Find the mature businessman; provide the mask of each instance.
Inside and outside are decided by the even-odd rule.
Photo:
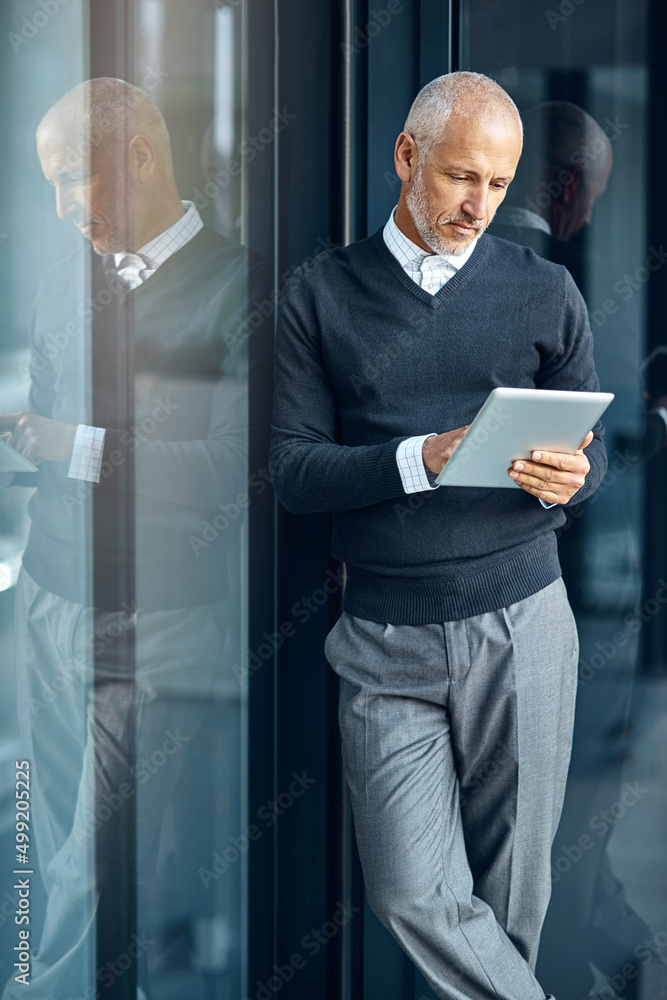
[[[490,391],[497,385],[582,390],[598,389],[585,306],[568,272],[531,252],[484,234],[514,175],[523,140],[520,118],[511,98],[488,77],[458,72],[435,79],[418,94],[395,146],[395,166],[402,184],[399,202],[384,228],[356,244],[321,255],[312,266],[294,275],[285,291],[278,338],[271,468],[279,498],[292,512],[334,511],[333,554],[348,567],[343,615],[327,639],[326,655],[341,679],[339,725],[369,903],[441,997],[450,1000],[542,1000],[544,993],[533,972],[550,886],[550,848],[560,813],[571,742],[578,650],[576,631],[560,575],[554,530],[565,521],[561,506],[579,502],[595,490],[607,466],[599,424],[573,456],[538,451],[507,471],[521,489],[446,489],[434,482]]]

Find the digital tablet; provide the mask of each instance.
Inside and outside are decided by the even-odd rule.
[[[491,392],[460,443],[435,481],[440,485],[469,487],[520,488],[507,474],[512,462],[519,459],[529,459],[533,450],[557,451],[573,455],[615,396],[611,393],[566,391],[498,387]]]
[[[38,468],[31,462],[4,440],[0,438],[0,472],[37,472]]]

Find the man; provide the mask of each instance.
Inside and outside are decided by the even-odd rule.
[[[507,472],[522,489],[438,489],[434,482],[492,388],[497,385],[586,390],[598,389],[585,307],[568,273],[524,250],[484,234],[514,175],[523,140],[519,115],[509,96],[487,76],[456,72],[432,81],[418,94],[395,148],[395,166],[402,183],[399,203],[383,230],[356,244],[321,255],[313,266],[295,275],[285,291],[278,339],[271,469],[279,498],[292,512],[334,511],[333,553],[348,569],[343,615],[327,639],[326,655],[341,679],[340,718],[344,758],[369,903],[441,997],[451,1000],[544,1000],[533,970],[550,887],[550,849],[560,812],[570,748],[577,666],[577,635],[560,576],[554,531],[565,519],[560,507],[591,495],[607,467],[599,424],[573,456],[537,451]]]
[[[224,671],[223,649],[234,651],[236,577],[241,549],[231,511],[246,483],[248,300],[265,269],[252,254],[204,226],[193,204],[181,201],[175,185],[168,132],[159,109],[143,92],[124,81],[102,78],[75,87],[47,112],[37,130],[37,149],[44,176],[54,186],[59,217],[75,224],[92,246],[53,267],[42,280],[35,307],[32,339],[30,411],[0,417],[4,438],[39,468],[14,478],[15,484],[38,487],[29,502],[31,530],[16,596],[22,754],[32,765],[32,820],[39,871],[48,894],[43,934],[32,964],[30,987],[10,981],[5,994],[57,1000],[87,996],[110,977],[95,966],[94,931],[98,929],[97,960],[106,945],[110,959],[129,953],[145,989],[146,964],[161,962],[160,879],[183,867],[186,836],[189,865],[196,864],[197,828],[211,829],[210,790],[186,764],[201,734],[206,705],[213,703],[226,734],[238,726],[237,684]],[[127,909],[125,876],[114,865],[124,863],[124,840],[137,812],[138,929],[152,947],[115,939],[114,914]],[[191,894],[186,905],[203,919],[212,903]],[[212,522],[220,526],[215,543],[202,541],[203,528]],[[235,913],[224,913],[231,942],[237,942]],[[231,767],[224,793],[232,804],[236,791]],[[237,889],[234,875],[219,898]],[[189,809],[179,808],[184,787]]]

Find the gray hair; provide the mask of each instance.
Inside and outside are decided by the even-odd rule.
[[[94,147],[116,155],[123,150],[134,136],[141,134],[150,140],[163,164],[171,170],[171,147],[169,135],[162,113],[151,99],[140,89],[120,79],[104,77],[85,81],[71,89],[48,110],[39,123],[37,132],[51,128],[57,129],[62,120],[74,123],[80,127],[83,137]]]
[[[515,120],[523,137],[523,129],[520,115],[515,103],[503,88],[488,76],[476,72],[460,71],[439,76],[425,85],[414,100],[404,126],[404,130],[412,135],[422,156],[426,156],[435,146],[442,142],[448,121],[453,114],[462,117],[474,117],[493,124],[511,119]]]

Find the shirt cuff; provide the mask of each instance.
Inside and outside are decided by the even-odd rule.
[[[105,437],[105,429],[92,427],[81,424],[77,428],[70,465],[67,477],[75,479],[98,483],[100,481],[100,477]]]
[[[437,489],[437,485],[429,479],[429,475],[424,465],[422,454],[423,441],[432,436],[436,436],[435,432],[423,435],[407,438],[399,444],[396,453],[396,459],[404,490],[408,494]]]

